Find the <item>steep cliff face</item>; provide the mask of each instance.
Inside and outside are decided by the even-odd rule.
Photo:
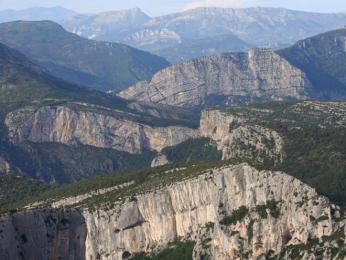
[[[224,112],[220,110],[206,110],[202,112],[200,124],[200,135],[204,137],[208,137],[216,142],[218,150],[222,151],[222,159],[241,158],[246,158],[262,162],[266,160],[270,159],[276,162],[280,161],[282,157],[284,140],[276,131],[259,125],[249,123],[246,117],[242,117],[235,114]]]
[[[160,154],[156,156],[151,163],[151,167],[156,167],[164,165],[169,164],[169,160],[167,158],[164,154]]]
[[[253,49],[245,53],[234,53],[204,57],[187,61],[179,65],[174,65],[155,74],[150,82],[144,81],[137,84],[123,91],[118,95],[124,98],[153,102],[185,107],[197,107],[213,103],[218,98],[223,97],[217,103],[225,103],[236,104],[241,101],[260,100],[279,100],[289,98],[300,99],[306,97],[310,87],[310,83],[303,72],[289,63],[270,49]]]
[[[9,173],[11,169],[11,166],[10,165],[4,158],[0,157],[0,174],[5,173]]]
[[[68,259],[85,260],[85,249],[86,227],[84,218],[78,211],[73,209],[65,210],[47,210],[42,211],[19,213],[8,215],[4,215],[0,217],[0,258],[17,260],[22,259]]]
[[[244,253],[250,253],[253,257],[267,254],[271,251],[278,253],[289,243],[305,243],[312,238],[318,238],[331,235],[335,229],[335,223],[332,219],[332,210],[335,206],[330,205],[326,199],[318,196],[314,190],[289,176],[282,174],[270,172],[260,172],[246,165],[241,165],[234,167],[228,167],[205,174],[158,190],[154,193],[149,193],[137,196],[133,200],[118,206],[112,211],[98,210],[96,214],[104,221],[95,220],[95,213],[84,212],[88,229],[88,234],[86,243],[87,259],[94,259],[101,251],[104,259],[120,259],[126,250],[131,253],[151,250],[158,246],[166,245],[179,238],[185,240],[199,240],[201,228],[209,223],[214,223],[214,228],[210,231],[212,259],[234,259]],[[224,224],[223,220],[240,208],[244,205],[249,211],[244,218],[233,224]],[[274,217],[273,211],[264,212],[265,216],[260,216],[255,207],[259,205],[266,205],[270,201],[275,201],[279,215]],[[317,219],[324,215],[324,221],[313,223],[312,218]],[[252,229],[252,238],[249,234],[248,229]]]
[[[339,208],[331,203],[324,197],[318,195],[313,189],[294,178],[279,172],[259,171],[245,164],[219,167],[206,170],[198,170],[190,176],[185,168],[162,172],[156,171],[160,175],[140,183],[131,183],[116,189],[116,194],[123,194],[112,200],[112,189],[98,194],[94,194],[93,199],[101,203],[92,208],[83,203],[83,198],[73,205],[74,197],[64,199],[66,205],[80,207],[86,226],[85,259],[122,259],[126,256],[140,252],[151,252],[165,247],[171,242],[178,240],[192,240],[197,242],[194,251],[194,259],[201,259],[202,254],[213,259],[234,259],[244,256],[250,259],[260,256],[272,256],[280,254],[288,245],[305,244],[313,240],[330,236],[343,227]],[[85,229],[84,223],[70,210],[70,217],[64,215],[71,227],[65,237],[66,245],[75,241],[80,249],[84,247],[74,240],[77,233],[82,240]],[[23,217],[26,224],[33,216],[32,212],[1,217],[6,229],[13,228],[13,219]],[[17,250],[4,242],[0,256],[13,253]],[[174,180],[165,184],[161,183],[150,187],[151,180],[155,182],[156,177]],[[47,224],[41,226],[36,224],[37,230],[29,229],[28,242],[31,238],[31,233],[44,232]],[[27,255],[40,254],[34,248],[28,249]],[[50,246],[58,246],[60,240],[52,239]],[[36,216],[40,221],[47,213],[40,213]],[[17,234],[14,230],[5,232],[5,234]],[[72,254],[66,248],[65,253],[69,252],[67,256]],[[72,221],[72,216],[79,221]],[[61,212],[60,208],[55,211]]]
[[[128,37],[125,41],[126,41],[133,44],[134,45],[138,46],[138,47],[152,44],[156,44],[159,42],[166,45],[171,46],[175,44],[179,44],[183,41],[182,40],[179,34],[178,35],[175,31],[165,28],[163,29],[144,29],[136,32],[129,36]]]
[[[103,113],[99,110],[70,108],[66,106],[47,106],[39,109],[25,108],[9,113],[6,118],[10,140],[15,144],[20,144],[27,141],[37,143],[50,142],[64,144],[71,146],[86,145],[101,148],[109,148],[134,154],[138,154],[145,150],[152,150],[160,152],[165,148],[175,146],[189,139],[205,137],[211,139],[216,145],[218,150],[222,152],[222,159],[241,158],[257,159],[259,161],[270,159],[277,161],[281,159],[283,141],[279,134],[273,130],[262,126],[248,123],[246,117],[217,110],[204,110],[200,120],[200,128],[196,129],[179,126],[155,127],[140,123],[123,116],[119,112],[110,111]],[[165,155],[160,155],[152,161],[152,166],[157,166],[169,163]]]
[[[71,145],[83,144],[103,148],[110,148],[131,153],[139,153],[145,148],[159,151],[167,146],[172,146],[193,137],[197,136],[197,132],[193,129],[185,127],[176,126],[164,127],[153,127],[124,118],[118,114],[103,114],[97,111],[85,111],[61,106],[51,107],[43,107],[37,110],[26,108],[9,113],[6,118],[6,125],[8,126],[10,139],[15,143],[20,143],[24,141],[39,142],[53,142]]]
[[[149,166],[155,155],[155,151],[147,151],[152,147],[158,147],[164,144],[174,144],[174,134],[175,128],[164,128],[168,126],[196,126],[196,120],[192,114],[171,107],[147,105],[143,103],[126,101],[101,92],[87,90],[52,77],[15,50],[0,44],[0,101],[1,105],[0,118],[0,156],[9,164],[12,172],[22,175],[30,176],[48,183],[68,183],[77,181],[87,177],[127,168],[137,168]],[[8,165],[2,162],[0,171],[7,171]],[[9,141],[8,127],[15,138]],[[177,128],[182,135],[177,134],[178,138],[183,136],[184,129]],[[141,150],[142,154],[130,154],[124,151],[136,152]],[[40,36],[47,36],[40,30]],[[109,120],[109,127],[105,126]],[[148,148],[142,151],[141,147]],[[110,147],[107,149],[97,147]],[[8,121],[5,126],[6,116]],[[133,138],[133,141],[125,138]],[[81,144],[72,146],[69,144]],[[70,108],[65,110],[61,107]]]

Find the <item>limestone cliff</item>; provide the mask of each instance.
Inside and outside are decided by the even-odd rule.
[[[252,256],[265,255],[271,251],[278,253],[288,244],[305,243],[312,238],[319,238],[330,235],[335,231],[336,226],[333,220],[332,211],[337,208],[329,204],[326,199],[318,196],[315,191],[289,176],[282,174],[270,172],[260,172],[246,165],[235,166],[214,170],[212,174],[208,173],[158,190],[154,193],[148,193],[137,196],[133,200],[121,205],[110,211],[100,210],[96,211],[103,221],[95,221],[95,213],[83,212],[89,229],[86,244],[87,255],[92,259],[102,252],[105,259],[120,259],[125,251],[132,253],[152,250],[156,247],[165,245],[179,238],[185,240],[192,239],[200,242],[201,227],[205,226],[209,223],[215,223],[209,235],[211,239],[209,245],[212,259],[233,259],[244,253],[252,251]],[[233,225],[227,226],[221,224],[224,217],[229,216],[241,206],[245,206],[249,211],[248,215],[242,220]],[[256,210],[256,206],[265,204],[272,200],[277,202],[280,213],[278,217],[272,217],[269,210],[266,218],[262,219]],[[325,220],[316,223],[312,222],[312,217],[316,219],[325,215]],[[253,228],[253,235],[249,238],[248,229]]]
[[[245,123],[245,118],[216,110],[209,110],[203,111],[200,122],[200,129],[196,129],[179,126],[155,127],[134,121],[117,113],[103,113],[99,110],[85,110],[78,108],[71,108],[67,106],[47,106],[39,109],[25,108],[7,114],[6,122],[9,132],[9,138],[13,143],[18,144],[27,141],[38,143],[43,142],[53,142],[76,146],[80,144],[103,148],[110,148],[131,153],[139,153],[145,149],[150,149],[160,152],[163,148],[179,144],[191,138],[208,137],[216,143],[218,150],[223,151],[223,159],[238,158],[255,158],[261,161],[265,158],[277,159],[281,156],[283,139],[274,131],[264,127]],[[160,156],[153,163],[153,167],[168,163],[167,159]]]
[[[4,158],[0,157],[0,174],[3,173],[9,173],[11,169],[11,166],[10,165]]]
[[[0,258],[14,260],[27,259],[31,260],[38,259],[66,259],[85,260],[85,249],[86,227],[84,218],[78,211],[73,209],[67,210],[47,210],[36,212],[28,212],[0,216]]]
[[[151,167],[156,167],[164,165],[169,164],[169,162],[166,156],[162,154],[158,154],[158,156],[156,156],[153,160],[151,164]]]
[[[132,99],[172,105],[183,107],[198,107],[210,104],[222,104],[226,103],[231,104],[238,104],[241,102],[255,100],[280,100],[290,98],[300,99],[306,97],[311,86],[310,82],[302,71],[290,64],[290,63],[270,49],[253,49],[245,53],[233,53],[218,55],[208,56],[187,61],[178,65],[174,65],[155,74],[150,82],[144,81],[139,83],[119,93],[119,96],[128,99]]]
[[[167,146],[173,146],[197,135],[195,130],[190,128],[178,126],[158,127],[154,127],[131,120],[131,116],[125,117],[113,111],[106,113],[101,113],[100,110],[87,110],[75,109],[64,106],[48,106],[37,109],[26,108],[15,111],[8,114],[6,120],[6,124],[9,130],[9,136],[13,143],[20,143],[24,141],[39,142],[53,142],[74,145],[83,144],[103,148],[110,148],[131,153],[139,153],[144,149],[150,149],[158,151]]]
[[[194,259],[201,259],[202,255],[215,259],[237,259],[245,256],[249,259],[278,255],[291,246],[308,243],[313,240],[321,240],[332,235],[343,227],[339,208],[331,203],[324,197],[318,195],[315,190],[290,176],[280,172],[259,171],[245,164],[230,165],[202,170],[196,170],[191,176],[186,168],[162,172],[158,168],[157,173],[143,183],[134,183],[123,187],[125,194],[112,201],[112,191],[93,198],[101,203],[91,208],[79,200],[75,207],[79,207],[86,224],[73,214],[74,218],[64,215],[69,226],[62,241],[43,237],[42,245],[42,249],[56,248],[61,243],[66,246],[75,243],[76,257],[72,257],[73,252],[61,246],[56,255],[64,253],[65,259],[79,259],[80,251],[85,247],[75,240],[77,235],[82,241],[86,226],[85,251],[85,259],[123,259],[128,255],[140,252],[151,252],[163,248],[175,240],[192,240],[197,242],[194,251]],[[43,211],[39,213],[22,213],[1,217],[4,232],[0,235],[5,241],[14,234],[25,233],[28,242],[36,233],[44,233],[47,225],[40,222],[31,224],[33,214],[40,220],[48,214]],[[10,243],[1,243],[0,257],[12,254],[19,254],[21,249],[15,247],[17,239],[11,238]],[[41,256],[41,248],[28,247],[25,252],[28,256]],[[150,186],[155,180],[157,174],[163,178],[171,180],[181,177],[169,183]],[[13,220],[22,218],[22,225],[18,225]],[[53,224],[54,229],[60,236],[60,228]],[[122,190],[117,189],[117,194],[121,194]],[[64,199],[73,201],[73,197]],[[55,209],[61,214],[61,209]],[[68,203],[69,207],[74,206]]]
[[[241,158],[246,158],[262,162],[266,159],[271,159],[275,161],[280,161],[282,156],[284,140],[276,131],[259,125],[249,123],[246,117],[242,117],[235,114],[224,112],[220,110],[206,110],[202,112],[200,124],[200,135],[204,137],[208,137],[216,142],[218,150],[222,151],[222,159]]]
[[[146,149],[162,153],[164,148],[177,145],[191,138],[209,138],[211,145],[215,145],[221,153],[224,160],[235,158],[277,163],[283,162],[285,156],[284,145],[289,141],[283,132],[276,124],[280,122],[284,123],[291,122],[290,130],[302,123],[310,122],[318,126],[344,126],[346,121],[345,116],[345,104],[341,102],[329,102],[305,101],[292,104],[283,104],[280,109],[270,105],[242,107],[232,107],[221,109],[207,109],[202,111],[199,129],[174,125],[174,122],[167,126],[154,126],[144,122],[140,122],[129,113],[123,113],[116,110],[105,110],[88,106],[74,107],[70,105],[48,106],[37,109],[28,107],[12,112],[7,115],[6,121],[9,131],[10,140],[16,144],[28,141],[36,143],[45,142],[53,142],[65,144],[72,146],[85,145],[104,148],[110,148],[137,154]],[[152,167],[170,163],[167,154],[160,154],[152,163]],[[142,111],[159,119],[161,114],[169,114],[168,110],[157,111],[153,106]],[[11,167],[10,163],[0,162],[0,170],[7,171]],[[140,104],[136,103],[136,109],[141,110]]]

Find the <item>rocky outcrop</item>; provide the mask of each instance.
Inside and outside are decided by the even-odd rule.
[[[87,210],[83,212],[88,228],[88,234],[86,242],[87,259],[93,259],[98,255],[110,259],[121,259],[125,252],[133,253],[143,251],[150,251],[157,247],[161,247],[177,239],[191,239],[206,243],[200,240],[201,229],[209,223],[215,223],[210,231],[212,259],[233,259],[242,253],[253,252],[252,256],[258,256],[270,252],[279,253],[287,244],[305,243],[312,238],[319,238],[330,235],[334,232],[337,226],[332,218],[338,215],[337,207],[329,204],[325,198],[318,196],[314,190],[297,180],[281,173],[265,172],[260,172],[246,165],[240,165],[216,170],[185,181],[176,183],[158,190],[134,197],[123,204],[118,204],[113,210],[106,210],[100,209],[93,213]],[[241,206],[245,206],[250,211],[242,220],[229,226],[222,225],[223,219],[238,210]],[[276,201],[279,213],[276,217],[268,208],[266,218],[258,213],[256,206],[261,205],[266,205],[270,201]],[[252,235],[247,231],[252,227]],[[324,219],[318,222],[313,219]],[[96,220],[95,215],[100,216]]]
[[[159,154],[158,156],[154,158],[151,164],[151,167],[156,167],[164,165],[169,164],[169,162],[166,156],[162,154]]]
[[[182,180],[141,193],[135,193],[128,197],[119,198],[112,206],[101,206],[93,210],[85,208],[81,211],[84,218],[87,232],[85,243],[85,259],[123,259],[123,256],[140,252],[149,252],[166,246],[176,240],[193,240],[197,242],[194,251],[194,259],[200,259],[201,255],[208,255],[213,259],[234,259],[246,255],[249,260],[261,256],[279,255],[288,245],[305,244],[312,240],[332,235],[342,226],[339,208],[331,203],[324,197],[318,195],[315,190],[290,176],[279,172],[259,171],[245,164],[233,166],[225,166],[204,171]],[[83,239],[84,225],[83,220],[73,226],[70,218],[66,217],[71,228],[66,230],[73,233],[66,234],[65,242],[75,238],[77,233]],[[7,221],[26,215],[22,214],[2,217],[6,230],[13,227],[13,221]],[[1,248],[0,257],[16,252],[17,248],[9,247],[6,242]],[[44,232],[47,224],[41,224],[33,231],[31,225],[24,225],[29,228],[28,240],[32,238],[30,232]],[[32,217],[32,213],[27,213],[26,224]],[[52,246],[57,246],[57,240],[51,240]],[[15,230],[5,232],[5,234],[16,234]],[[36,253],[33,248],[27,255],[32,255]],[[163,174],[175,174],[175,171]],[[45,219],[39,214],[38,219]],[[40,245],[46,245],[45,241]],[[83,248],[78,244],[78,248]]]
[[[306,101],[294,105],[289,108],[288,113],[301,119],[302,120],[307,120],[315,122],[319,122],[323,118],[323,126],[335,126],[346,127],[346,102],[333,102],[311,101]]]
[[[196,59],[190,60],[178,65],[174,65],[155,74],[150,82],[144,81],[139,83],[119,93],[119,96],[128,99],[132,99],[166,104],[183,107],[198,107],[214,103],[221,104],[219,103],[237,104],[244,101],[259,100],[280,100],[288,98],[301,99],[306,97],[311,85],[303,72],[288,62],[270,49],[253,49],[245,53],[234,53],[209,56]]]
[[[167,28],[163,28],[165,29],[144,29],[136,32],[129,36],[125,41],[126,42],[130,43],[135,46],[139,47],[151,44],[157,44],[160,42],[163,44],[171,45],[178,44],[182,42],[180,35],[173,31]]]
[[[163,148],[179,144],[191,138],[207,137],[215,142],[218,150],[223,152],[222,159],[241,158],[257,159],[259,161],[270,158],[276,161],[281,159],[283,142],[279,134],[273,130],[262,126],[248,123],[246,118],[238,115],[217,110],[206,110],[202,112],[200,123],[200,129],[194,129],[180,126],[154,127],[126,119],[116,114],[104,114],[98,111],[75,109],[63,106],[44,107],[37,110],[28,108],[22,109],[8,114],[6,121],[9,131],[9,138],[13,143],[18,144],[27,141],[38,143],[47,142],[53,142],[71,145],[88,145],[101,148],[110,148],[131,153],[139,153],[145,149],[150,149],[160,152]],[[169,163],[166,157],[159,154],[152,163],[153,167]]]
[[[85,221],[81,214],[75,209],[64,210],[56,209],[58,210],[45,210],[34,212],[28,212],[4,215],[0,217],[0,258],[17,260],[24,259],[32,260],[39,259],[56,259],[79,260],[85,260],[85,250],[86,228]]]
[[[9,173],[11,169],[11,166],[10,165],[4,158],[0,157],[0,174],[5,173]]]
[[[276,131],[256,124],[249,124],[246,117],[240,117],[235,114],[230,113],[219,110],[206,110],[202,112],[200,124],[200,134],[201,136],[210,138],[216,142],[218,150],[222,151],[222,159],[241,158],[246,158],[262,162],[265,160],[271,159],[275,162],[280,161],[282,157],[284,140]]]
[[[53,142],[71,145],[83,144],[103,148],[110,148],[131,153],[139,153],[144,149],[150,149],[158,151],[168,146],[173,146],[197,135],[196,131],[190,128],[177,126],[161,127],[153,127],[133,121],[124,118],[115,114],[104,114],[97,111],[83,110],[74,109],[64,106],[58,106],[56,107],[43,107],[37,110],[26,108],[9,113],[6,119],[6,125],[8,126],[10,139],[15,143],[20,143],[24,141],[39,142]]]

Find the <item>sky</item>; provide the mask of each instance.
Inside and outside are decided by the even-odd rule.
[[[46,7],[57,6],[62,6],[66,8],[74,10],[81,13],[95,13],[104,11],[126,9],[136,7],[140,8],[151,16],[157,16],[180,11],[197,7],[206,6],[235,7],[235,8],[255,6],[283,7],[291,9],[318,12],[346,12],[346,0],[0,0],[0,10],[5,9],[23,9],[35,6],[42,6]]]

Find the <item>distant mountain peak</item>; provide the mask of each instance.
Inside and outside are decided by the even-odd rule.
[[[6,22],[18,20],[34,21],[45,20],[50,20],[59,22],[70,17],[78,15],[78,13],[72,10],[70,10],[60,6],[56,6],[52,7],[33,7],[25,9],[17,10],[11,10],[9,9],[0,11],[0,22]]]
[[[120,90],[141,80],[150,78],[157,71],[170,65],[165,59],[121,44],[105,42],[99,42],[83,38],[69,32],[65,31],[63,27],[58,24],[51,21],[18,21],[0,24],[0,42],[5,44],[20,51],[49,71],[52,75],[82,86],[86,86],[106,91],[115,89]]]
[[[148,18],[149,19],[150,17],[139,8],[137,7],[134,8],[121,10],[114,10],[110,11],[102,12],[96,15],[97,16],[117,16],[119,17],[124,16],[122,17],[131,16],[144,16]]]
[[[70,9],[64,8],[66,7],[58,6],[59,5],[55,6],[49,7],[36,6],[25,9],[17,10],[20,11],[37,10],[55,10],[55,11],[57,10],[69,12],[77,14],[78,13]]]
[[[25,27],[27,31],[28,30],[33,31],[36,30],[41,30],[43,34],[46,30],[46,32],[55,33],[59,32],[62,33],[67,33],[63,27],[59,24],[55,22],[50,20],[32,21],[25,21],[21,20],[23,21],[8,22],[4,23],[3,24],[2,28],[6,27],[9,29],[11,28],[15,29],[19,27],[23,27],[23,31]]]

